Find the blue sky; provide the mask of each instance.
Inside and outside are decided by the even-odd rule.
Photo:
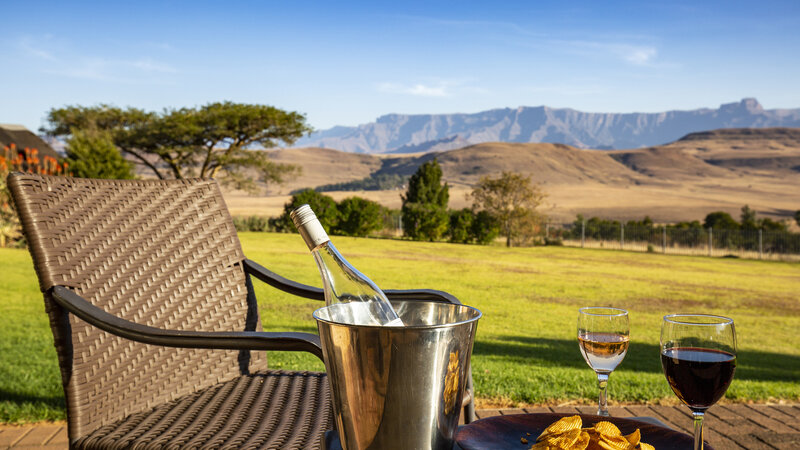
[[[309,124],[318,129],[369,122],[386,113],[471,113],[494,108],[543,105],[595,112],[645,112],[710,107],[754,96],[767,108],[800,108],[800,1],[616,1],[596,2],[480,1],[328,2],[289,1],[275,2],[46,2],[0,0],[0,123],[21,123],[35,130],[41,126],[48,110],[55,107],[104,103],[155,110],[227,100],[271,105],[306,114]]]

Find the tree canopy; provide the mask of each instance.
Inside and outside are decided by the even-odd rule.
[[[421,165],[415,173],[409,180],[409,185],[406,194],[402,196],[402,217],[404,234],[416,240],[436,240],[443,236],[447,230],[450,219],[447,207],[449,199],[449,187],[446,183],[442,184],[442,170],[437,160],[433,159]]]
[[[492,216],[496,218],[500,225],[501,235],[506,236],[506,245],[511,246],[515,239],[523,239],[540,220],[539,214],[536,210],[542,203],[546,195],[537,184],[534,184],[530,178],[517,173],[503,171],[498,178],[482,177],[471,193],[474,209],[486,211]]]
[[[716,211],[708,214],[705,219],[703,224],[704,228],[735,230],[740,228],[740,224],[728,213],[720,211]]]
[[[68,137],[79,131],[89,134],[106,133],[122,155],[130,155],[138,164],[147,168],[160,179],[196,177],[205,178],[217,178],[243,189],[254,189],[254,178],[266,182],[281,182],[285,176],[299,170],[294,166],[278,164],[271,161],[265,152],[253,151],[253,147],[271,148],[281,143],[290,144],[311,130],[301,113],[284,111],[272,106],[219,102],[197,107],[165,110],[160,113],[150,112],[135,108],[121,108],[108,105],[90,106],[70,106],[51,110],[48,115],[48,125],[41,130],[52,136]]]

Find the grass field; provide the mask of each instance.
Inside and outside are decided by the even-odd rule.
[[[587,367],[578,350],[575,336],[578,307],[592,305],[608,305],[628,309],[631,317],[631,346],[625,360],[611,378],[609,388],[610,402],[676,402],[660,370],[658,346],[662,315],[674,312],[699,312],[723,314],[735,318],[739,340],[739,357],[735,379],[727,394],[728,401],[800,401],[800,351],[797,331],[800,327],[800,264],[794,263],[676,256],[555,247],[509,248],[335,237],[338,249],[383,288],[433,288],[447,291],[482,311],[472,362],[477,393],[483,405],[595,402],[596,386],[593,372]],[[0,311],[3,323],[0,333],[0,423],[64,418],[64,407],[56,358],[43,304],[27,251],[0,248]],[[298,234],[242,233],[241,238],[246,255],[285,277],[320,286],[318,271]],[[317,331],[310,314],[321,303],[292,298],[256,282],[265,330]],[[271,367],[322,369],[322,364],[312,356],[278,353],[270,355]]]

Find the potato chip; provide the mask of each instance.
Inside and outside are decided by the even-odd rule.
[[[537,442],[549,435],[557,435],[572,430],[580,430],[582,425],[582,421],[579,415],[575,415],[573,416],[563,417],[545,429],[537,439]]]
[[[599,434],[606,436],[622,436],[621,432],[612,422],[603,421],[595,424],[593,427]]]
[[[604,434],[600,434],[598,441],[598,446],[606,450],[634,450],[635,446],[629,443],[624,437],[620,436],[609,436]]]
[[[578,427],[559,434],[546,436],[542,441],[547,443],[549,448],[556,449],[562,449],[566,450],[574,448],[574,444],[579,440],[582,433]]]
[[[635,446],[636,445],[640,443],[641,437],[640,430],[637,428],[634,432],[624,437],[631,444]]]
[[[547,442],[543,441],[535,443],[533,446],[531,446],[529,450],[550,450],[551,448]]]
[[[581,431],[579,437],[573,445],[573,449],[580,450],[585,450],[589,444],[591,438],[589,434],[585,431]]]
[[[590,439],[590,440],[585,450],[605,450],[597,444],[597,439]]]
[[[529,450],[565,450],[569,449],[590,450],[655,450],[653,446],[641,442],[641,431],[637,429],[628,435],[623,435],[617,426],[607,421],[602,421],[589,428],[582,428],[582,422],[580,416],[568,416],[560,419],[549,426],[537,439],[537,443],[532,446]]]

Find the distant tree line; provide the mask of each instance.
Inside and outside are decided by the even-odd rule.
[[[442,181],[442,170],[437,160],[433,159],[421,165],[407,181],[408,187],[402,198],[402,206],[399,211],[386,208],[375,202],[358,197],[351,197],[338,202],[317,190],[307,189],[294,193],[279,217],[271,219],[247,218],[236,218],[237,229],[259,231],[266,229],[285,232],[295,232],[290,216],[291,211],[303,204],[310,204],[324,228],[331,234],[355,236],[366,236],[387,228],[401,228],[404,236],[413,240],[440,241],[444,240],[455,243],[489,244],[499,236],[504,236],[508,246],[532,245],[539,242],[545,217],[536,210],[545,197],[538,185],[533,184],[530,177],[504,171],[498,178],[484,177],[477,184],[470,195],[473,201],[472,207],[453,210],[448,208],[449,188],[447,183]]]
[[[735,220],[729,213],[718,211],[709,213],[702,223],[696,220],[664,225],[655,225],[652,219],[646,216],[643,220],[623,222],[615,220],[608,220],[595,217],[586,220],[582,215],[578,215],[571,227],[563,232],[563,237],[569,239],[585,239],[607,241],[629,240],[650,241],[655,245],[662,244],[662,237],[656,231],[663,229],[668,234],[671,245],[691,247],[700,242],[706,242],[710,239],[714,248],[741,248],[747,250],[769,249],[781,247],[800,247],[800,234],[789,232],[788,224],[768,218],[759,218],[754,210],[746,205],[741,208],[740,221]],[[795,214],[795,219],[800,226],[800,214]]]
[[[366,191],[393,190],[403,188],[408,182],[408,177],[397,174],[379,174],[372,176],[357,180],[347,182],[323,185],[313,188],[318,192],[343,191]],[[292,194],[297,194],[303,190],[292,191]]]
[[[757,213],[747,205],[741,208],[740,221],[736,221],[729,213],[720,211],[709,213],[702,223],[698,221],[686,221],[664,225],[669,229],[696,230],[712,229],[719,232],[737,230],[789,231],[786,223],[773,220],[769,218],[757,218]],[[579,214],[573,224],[571,237],[580,237],[582,228],[585,237],[601,240],[613,239],[618,236],[621,225],[627,228],[655,228],[656,226],[651,218],[647,215],[642,221],[633,221],[623,222],[615,220],[609,220],[593,217],[587,220]],[[800,226],[800,214],[796,214],[796,219]]]

